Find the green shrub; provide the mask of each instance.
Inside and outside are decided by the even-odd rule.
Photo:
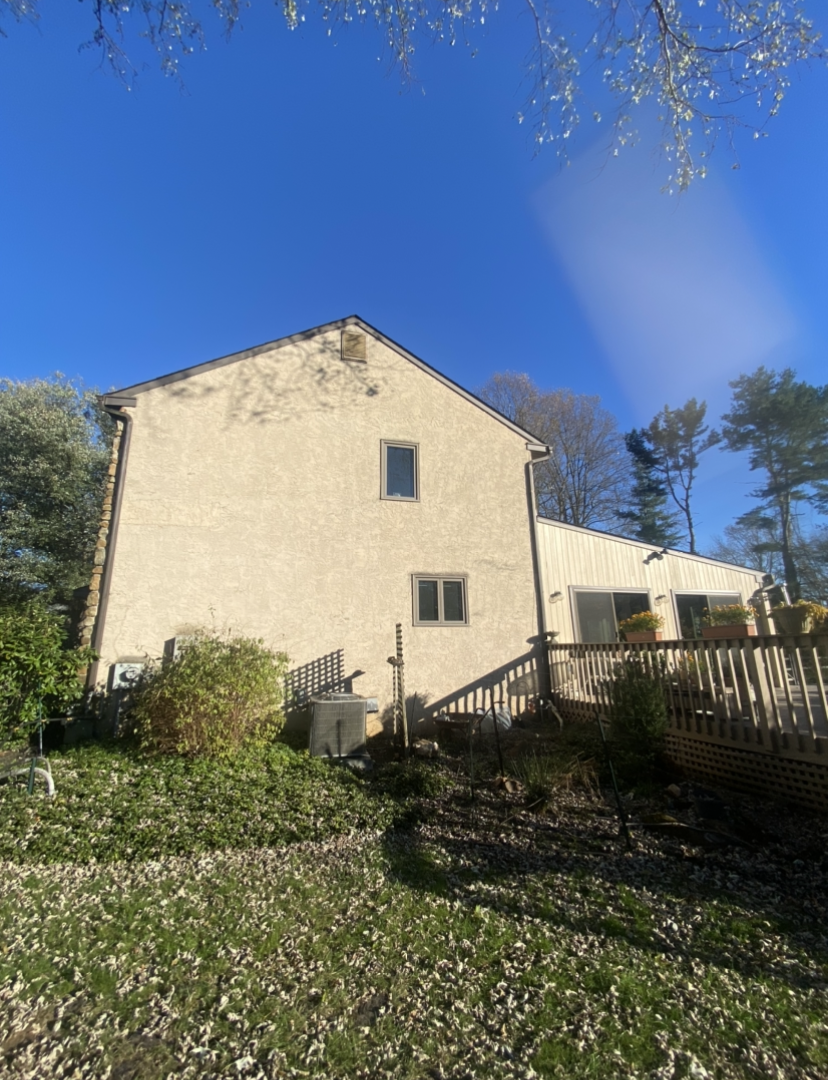
[[[612,740],[620,752],[620,759],[624,764],[623,772],[636,775],[629,778],[639,778],[652,771],[656,757],[662,749],[667,725],[667,713],[662,678],[663,661],[655,655],[646,654],[639,657],[630,658],[615,667],[613,677],[608,683]]]
[[[560,754],[540,754],[533,750],[514,761],[511,766],[512,773],[523,785],[528,799],[533,802],[550,799],[556,790],[570,790],[574,787],[597,788],[597,777],[594,760],[590,759],[585,760],[579,753],[572,757]]]
[[[32,602],[21,608],[0,610],[0,742],[9,742],[24,737],[36,721],[40,707],[44,717],[62,713],[82,697],[84,687],[78,672],[96,657],[91,649],[67,649],[65,623],[61,616],[51,612],[40,603]]]
[[[175,660],[150,667],[138,682],[132,695],[125,732],[135,736],[142,747],[152,752],[185,756],[230,757],[247,748],[255,749],[272,742],[284,725],[284,681],[288,660],[286,654],[273,652],[260,640],[240,636],[226,638],[202,631],[196,634]]]
[[[446,789],[446,779],[441,771],[425,762],[412,759],[405,762],[392,762],[380,768],[373,783],[375,788],[391,798],[403,801],[410,798],[433,798],[439,795]]]

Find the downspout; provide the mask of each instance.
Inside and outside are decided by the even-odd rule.
[[[531,524],[531,541],[534,570],[537,614],[537,618],[547,689],[551,687],[551,678],[547,632],[546,628],[544,583],[539,554],[537,508],[533,467],[537,464],[550,460],[553,454],[553,448],[547,445],[527,443],[527,448],[530,452],[545,451],[525,464],[525,476],[527,495]]]
[[[133,417],[129,413],[122,410],[121,406],[136,406],[136,398],[120,398],[116,395],[104,395],[101,400],[105,410],[114,420],[122,425],[113,448],[113,455],[103,509],[89,598],[82,633],[82,643],[86,643],[86,628],[93,619],[88,643],[98,654],[102,644],[109,598],[127,462],[131,437]],[[88,668],[86,679],[86,692],[94,691],[97,681],[99,661],[95,660]]]

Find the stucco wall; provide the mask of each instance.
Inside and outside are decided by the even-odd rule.
[[[353,690],[389,703],[396,622],[404,625],[407,692],[432,703],[528,650],[527,639],[538,633],[524,467],[529,455],[523,438],[376,338],[368,337],[367,364],[342,362],[338,329],[148,390],[137,397],[106,623],[102,640],[101,679],[116,659],[160,655],[165,641],[203,625],[256,635],[289,654],[294,669],[340,651],[344,675],[361,669]],[[467,574],[469,626],[412,626],[412,574]],[[420,502],[397,502],[379,498],[382,439],[419,443]]]
[[[673,552],[645,561],[657,549],[652,545],[548,521],[539,521],[538,542],[547,630],[558,632],[557,642],[576,641],[573,588],[638,589],[649,591],[653,609],[665,618],[664,639],[680,637],[676,616],[675,597],[676,592],[737,592],[745,603],[760,584],[761,574],[708,559]],[[656,604],[656,597],[666,598]]]

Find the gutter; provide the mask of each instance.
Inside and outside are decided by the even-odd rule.
[[[551,680],[549,668],[549,657],[545,610],[545,586],[539,554],[538,531],[538,519],[533,467],[551,459],[553,455],[553,447],[537,443],[527,443],[526,447],[534,456],[525,465],[526,488],[531,520],[531,541],[535,580],[536,594],[537,620],[544,667],[546,668],[547,687],[551,687]]]
[[[122,411],[124,407],[135,407],[138,399],[116,394],[102,396],[100,400],[106,412],[122,425],[120,442],[115,477],[111,515],[109,522],[105,559],[102,572],[98,608],[90,645],[96,653],[100,652],[106,620],[123,494],[126,469],[132,430],[133,418],[128,412]],[[87,669],[86,688],[88,692],[95,690],[99,667],[99,660],[95,660]]]

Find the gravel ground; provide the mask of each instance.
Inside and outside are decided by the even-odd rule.
[[[144,862],[50,866],[2,864],[0,943],[0,1072],[17,1078],[376,1077],[413,1078],[646,1077],[650,1080],[828,1077],[828,820],[686,785],[648,800],[627,801],[634,849],[623,844],[610,793],[561,790],[543,815],[526,812],[522,798],[484,787],[473,804],[459,787],[424,802],[412,827],[340,837],[329,841]]]

